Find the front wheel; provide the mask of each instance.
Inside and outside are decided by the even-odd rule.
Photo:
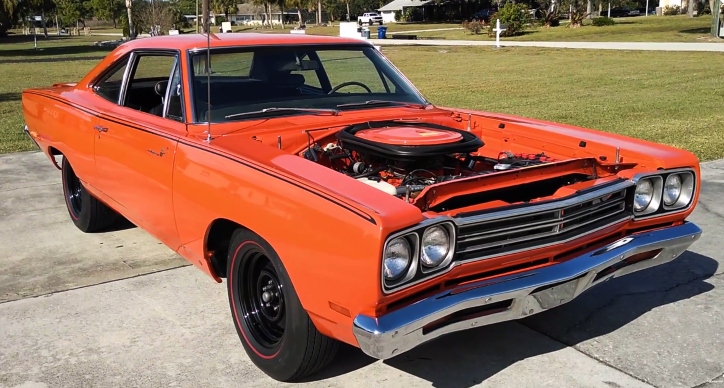
[[[230,307],[236,329],[247,354],[255,365],[269,376],[279,381],[290,381],[297,380],[314,373],[325,367],[335,357],[339,342],[320,333],[316,328],[301,304],[283,264],[270,245],[259,236],[245,229],[239,229],[233,234],[227,262],[227,289]]]

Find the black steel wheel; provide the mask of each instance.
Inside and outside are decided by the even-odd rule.
[[[67,209],[74,224],[82,231],[88,233],[104,230],[112,226],[121,219],[120,215],[103,203],[89,193],[77,175],[66,157],[64,156],[61,164],[63,193]]]
[[[244,281],[239,291],[239,297],[246,326],[247,326],[259,345],[267,349],[277,349],[283,337],[285,324],[284,317],[284,298],[281,283],[273,266],[269,260],[261,250],[254,246],[248,253],[245,265],[241,272]]]
[[[318,331],[302,306],[283,263],[271,246],[257,234],[245,229],[238,229],[232,236],[227,258],[227,289],[230,307],[236,330],[248,356],[256,366],[269,376],[280,381],[293,381],[315,373],[326,366],[334,357],[338,348],[338,341],[324,335]]]
[[[83,188],[80,181],[68,163],[63,163],[68,170],[68,177],[66,191],[64,192],[68,206],[72,216],[79,217],[82,211],[82,196]]]

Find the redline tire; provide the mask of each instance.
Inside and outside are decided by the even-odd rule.
[[[65,203],[71,219],[77,228],[86,233],[91,233],[107,229],[116,223],[120,217],[116,212],[94,197],[87,191],[80,180],[76,175],[67,158],[63,156],[61,165],[62,185]]]
[[[301,304],[281,260],[270,245],[254,232],[239,228],[232,236],[227,263],[227,291],[232,318],[239,337],[249,357],[258,368],[274,379],[280,381],[295,381],[317,372],[329,364],[336,354],[339,342],[322,334],[316,328]]]

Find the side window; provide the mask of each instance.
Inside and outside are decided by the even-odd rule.
[[[138,110],[159,116],[163,116],[164,108],[164,101],[169,84],[169,79],[176,62],[176,56],[172,54],[142,54],[138,56],[135,66],[130,74],[125,97],[123,101],[123,106]]]
[[[354,83],[340,88],[338,93],[364,93],[368,91],[358,84],[361,83],[368,87],[372,93],[389,93],[387,88],[373,62],[360,51],[330,50],[319,50],[318,55],[333,89],[347,82],[354,81]]]
[[[183,110],[182,106],[183,102],[182,95],[182,89],[180,73],[180,66],[178,63],[174,70],[173,77],[169,86],[168,99],[165,117],[178,121],[183,122]]]
[[[129,59],[127,57],[118,64],[104,77],[95,85],[94,90],[100,96],[114,103],[118,103],[120,93],[124,74],[128,64]]]

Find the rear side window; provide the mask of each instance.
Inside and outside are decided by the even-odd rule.
[[[101,78],[99,82],[94,86],[94,90],[97,94],[111,102],[118,103],[124,74],[128,64],[129,58],[128,56],[113,67],[113,69]]]
[[[244,79],[249,78],[254,57],[254,52],[233,52],[231,53],[225,53],[213,54],[212,69],[212,74],[215,76],[236,77]],[[206,74],[206,55],[198,55],[193,57],[192,62],[195,74]]]

